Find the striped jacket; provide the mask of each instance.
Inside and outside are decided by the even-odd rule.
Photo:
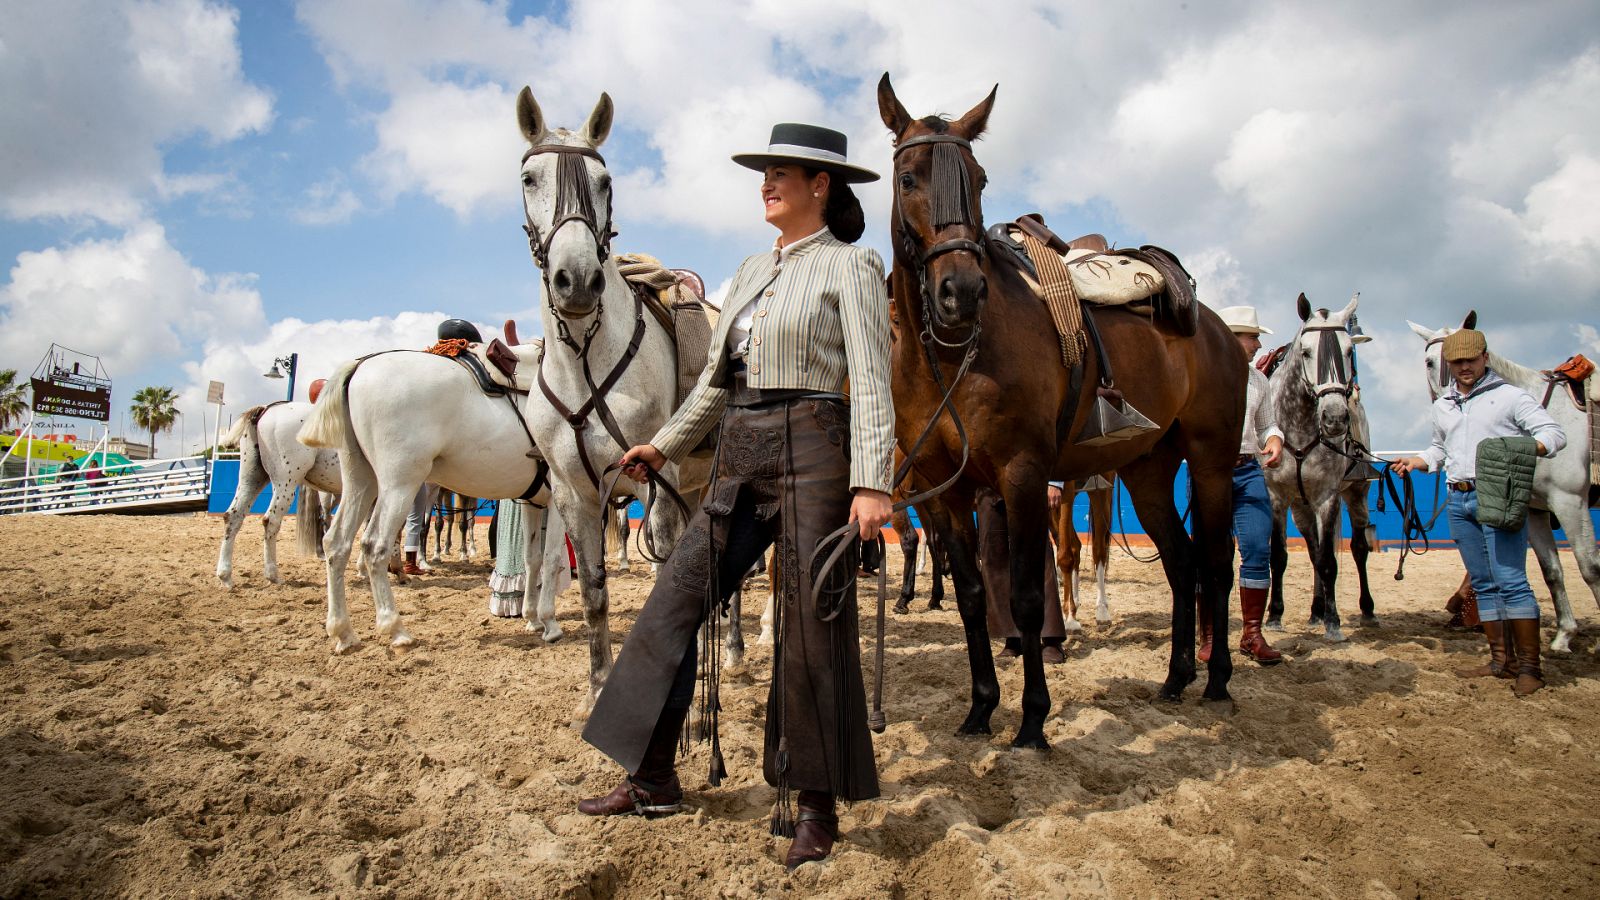
[[[826,232],[796,248],[780,265],[768,251],[747,258],[734,275],[712,338],[706,367],[691,394],[651,441],[669,460],[680,461],[720,419],[728,396],[728,332],[742,308],[756,303],[746,361],[750,386],[765,389],[798,389],[844,393],[848,382],[851,399],[851,486],[889,492],[892,475],[894,422],[889,366],[889,310],[882,259],[876,251],[848,244]]]

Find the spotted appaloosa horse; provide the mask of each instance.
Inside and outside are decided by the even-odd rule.
[[[932,485],[955,479],[927,510],[948,546],[973,680],[972,703],[958,734],[987,734],[1000,697],[986,621],[984,590],[976,559],[976,535],[971,513],[978,488],[993,488],[1003,499],[1009,554],[1013,618],[1021,633],[1024,684],[1021,722],[1013,746],[1048,748],[1043,726],[1050,706],[1040,643],[1048,534],[1047,481],[1077,479],[1113,469],[1125,480],[1141,521],[1158,547],[1173,596],[1171,657],[1160,697],[1175,701],[1196,677],[1196,592],[1209,604],[1219,651],[1211,655],[1205,697],[1227,700],[1232,664],[1227,648],[1228,598],[1233,588],[1232,473],[1243,429],[1247,376],[1237,341],[1215,313],[1198,308],[1192,337],[1121,308],[1093,312],[1107,358],[1126,400],[1154,423],[1155,429],[1123,441],[1093,446],[1074,443],[1095,407],[1102,365],[1088,353],[1079,379],[1063,365],[1042,362],[1061,359],[1055,325],[1016,262],[989,248],[980,208],[986,176],[971,143],[984,132],[995,93],[958,119],[912,118],[901,105],[886,74],[878,88],[880,115],[894,137],[891,294],[905,337],[891,346],[891,363],[898,444],[912,449],[926,426],[933,431],[912,460],[920,479]],[[1186,459],[1193,491],[1194,539],[1187,533],[1174,503],[1174,479]],[[940,413],[944,388],[954,382],[950,403],[966,430],[964,442],[950,415]]]
[[[224,516],[225,530],[215,574],[227,589],[233,586],[233,545],[239,530],[261,490],[271,483],[273,497],[264,517],[264,575],[272,584],[282,583],[276,559],[276,543],[282,520],[298,490],[301,499],[296,508],[297,549],[305,555],[321,557],[325,507],[322,493],[337,497],[342,488],[337,453],[332,450],[317,450],[300,444],[295,436],[313,410],[311,403],[281,402],[247,408],[220,443],[222,447],[238,446],[240,451],[239,478],[233,500]]]

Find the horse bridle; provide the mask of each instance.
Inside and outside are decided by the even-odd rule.
[[[551,242],[562,227],[573,221],[583,225],[596,241],[597,261],[604,264],[609,257],[610,239],[617,234],[612,228],[612,194],[607,190],[605,224],[600,224],[584,158],[592,159],[605,166],[604,159],[594,148],[541,143],[530,148],[521,159],[524,166],[535,154],[558,153],[556,209],[548,234],[542,234],[525,207],[525,225],[530,251],[543,279],[546,301],[556,321],[557,339],[577,355],[590,396],[576,411],[567,407],[547,384],[541,360],[537,380],[544,397],[573,430],[579,458],[593,485],[608,498],[615,490],[617,477],[603,484],[605,476],[620,472],[619,464],[613,464],[598,472],[587,452],[583,438],[591,411],[597,415],[612,440],[625,450],[630,446],[605,399],[639,352],[646,330],[643,298],[635,287],[634,328],[626,351],[603,379],[597,383],[590,368],[589,352],[605,311],[603,301],[597,302],[580,343],[573,338],[564,315],[555,304],[549,280],[548,257]],[[666,554],[658,552],[649,523],[658,488],[664,490],[688,519],[692,511],[675,488],[646,466],[649,488],[645,502],[645,526],[641,530],[642,554],[648,562],[665,562]],[[604,584],[604,529],[597,578]],[[623,499],[622,507],[632,502],[632,496]]]
[[[971,153],[971,141],[951,134],[929,134],[910,138],[895,147],[894,160],[912,146],[933,145],[932,196],[930,206],[935,232],[952,225],[973,227],[982,238],[981,227],[972,208],[970,179],[961,156],[961,149]],[[969,335],[963,342],[946,342],[933,332],[932,295],[928,285],[928,269],[937,257],[950,252],[968,252],[974,254],[981,266],[988,256],[984,242],[963,238],[944,240],[922,251],[903,205],[896,194],[896,238],[907,259],[914,259],[923,311],[922,339],[925,345],[931,341],[947,348],[965,347],[976,344],[981,328],[982,298]]]
[[[1301,330],[1302,335],[1307,332],[1320,332],[1316,357],[1317,381],[1313,382],[1306,374],[1304,365],[1297,361],[1297,370],[1316,400],[1330,394],[1337,394],[1349,399],[1352,391],[1353,377],[1345,368],[1344,354],[1338,343],[1338,333],[1348,333],[1344,325],[1304,325]]]

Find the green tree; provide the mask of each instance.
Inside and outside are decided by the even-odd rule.
[[[17,384],[17,370],[13,369],[0,370],[0,431],[8,428],[15,422],[20,422],[29,406],[27,395],[31,388],[27,382]]]
[[[178,412],[175,407],[177,396],[172,387],[144,387],[135,393],[130,410],[134,424],[148,431],[151,436],[150,454],[152,459],[156,458],[155,437],[157,433],[170,431],[177,418]]]

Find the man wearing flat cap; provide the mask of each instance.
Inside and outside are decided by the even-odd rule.
[[[1515,679],[1514,690],[1520,697],[1543,687],[1540,659],[1539,609],[1526,576],[1527,533],[1525,524],[1514,530],[1480,523],[1475,469],[1478,445],[1489,438],[1532,436],[1538,456],[1552,457],[1566,445],[1565,433],[1536,399],[1492,371],[1485,336],[1477,330],[1461,329],[1447,336],[1441,347],[1442,358],[1455,382],[1432,406],[1432,441],[1420,455],[1394,461],[1395,472],[1434,471],[1442,464],[1449,489],[1448,522],[1476,596],[1492,659],[1485,665],[1456,671],[1457,676]]]

